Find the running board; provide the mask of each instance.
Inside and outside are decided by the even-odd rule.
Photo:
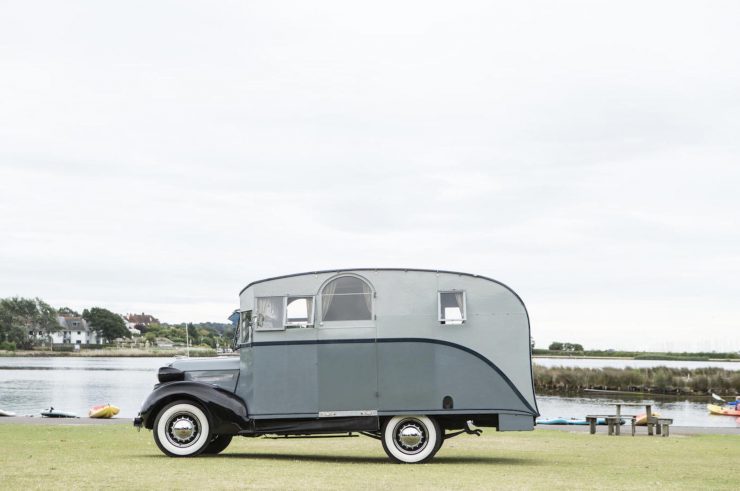
[[[339,438],[356,437],[360,436],[357,434],[350,433],[346,434],[312,435],[278,435],[268,436],[266,435],[262,437],[268,439],[297,439],[320,438]]]

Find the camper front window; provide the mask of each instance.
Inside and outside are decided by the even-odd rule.
[[[254,320],[255,331],[281,330],[284,330],[283,319],[283,297],[276,296],[272,297],[259,297],[255,299]]]
[[[313,310],[314,300],[313,296],[287,296],[285,299],[285,327],[304,327],[313,326]]]
[[[238,338],[237,343],[238,345],[247,344],[249,343],[250,339],[252,311],[242,311],[240,314],[240,321]]]
[[[440,291],[438,294],[438,303],[439,307],[438,314],[438,320],[443,324],[462,324],[466,319],[466,296],[464,291]]]

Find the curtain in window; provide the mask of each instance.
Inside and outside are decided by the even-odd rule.
[[[329,310],[331,303],[332,303],[337,286],[337,280],[333,280],[325,286],[322,295],[321,299],[322,305],[322,320],[325,318]]]
[[[460,312],[460,319],[464,319],[465,317],[464,295],[463,292],[455,292],[454,295],[455,301]]]
[[[307,323],[312,323],[313,321],[313,297],[307,297],[306,300],[306,305]]]
[[[362,289],[363,297],[369,313],[372,317],[372,292],[368,284],[362,281]]]
[[[282,306],[282,297],[265,297],[263,298],[257,298],[257,311],[258,313],[257,326],[262,329],[282,329],[282,320],[281,316]]]

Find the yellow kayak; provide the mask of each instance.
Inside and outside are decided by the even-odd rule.
[[[638,426],[646,426],[647,424],[647,413],[637,414],[635,424]],[[651,412],[651,417],[656,417],[656,418],[661,416],[660,413],[656,412]]]
[[[90,410],[88,414],[90,418],[111,418],[119,413],[120,409],[118,407],[108,404],[107,405],[93,406]]]
[[[717,405],[711,404],[707,404],[707,408],[711,414],[721,415],[736,416],[740,416],[740,410],[728,408],[729,407],[722,407]]]

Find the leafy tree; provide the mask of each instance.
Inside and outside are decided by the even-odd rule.
[[[554,351],[562,351],[569,352],[584,351],[582,344],[572,343],[554,342],[549,345],[549,350]]]
[[[200,337],[196,328],[193,324],[194,323],[188,323],[186,326],[188,336],[189,340],[192,345],[196,345],[200,343],[199,342]]]
[[[0,299],[0,341],[15,342],[18,346],[28,348],[33,343],[29,336],[29,331],[41,332],[44,339],[62,328],[57,321],[56,311],[48,304],[38,298],[32,299],[14,297],[12,298]]]
[[[84,310],[82,316],[99,336],[110,342],[117,338],[130,337],[130,333],[126,327],[122,318],[118,315],[106,309],[97,307]]]
[[[78,312],[68,307],[63,307],[57,310],[59,315],[70,316],[74,316],[79,317],[80,315]]]

